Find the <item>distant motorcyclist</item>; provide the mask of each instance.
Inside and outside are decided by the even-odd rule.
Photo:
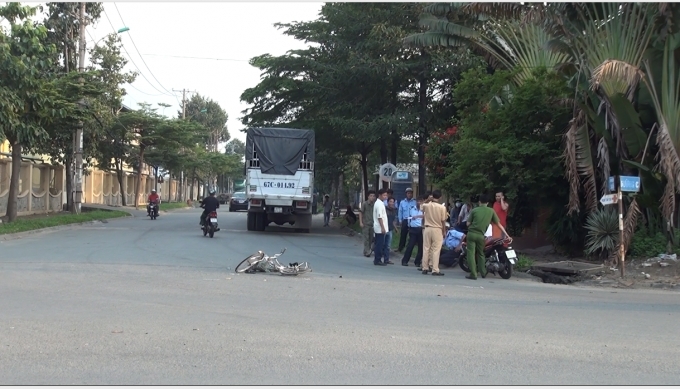
[[[200,207],[204,209],[200,219],[200,226],[203,226],[206,218],[210,213],[215,211],[220,207],[219,200],[215,197],[216,191],[211,189],[209,192],[209,196],[200,201]]]
[[[147,212],[147,216],[150,216],[151,208],[151,204],[159,205],[161,200],[155,189],[152,189],[151,193],[148,197]]]

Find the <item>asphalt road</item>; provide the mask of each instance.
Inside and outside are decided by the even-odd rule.
[[[199,209],[162,214],[156,222],[142,216],[0,242],[0,385],[63,384],[494,384],[574,385],[591,384],[678,384],[680,294],[671,291],[627,290],[551,285],[517,279],[466,280],[461,269],[446,269],[444,277],[423,276],[412,267],[393,266],[377,267],[361,254],[360,241],[333,228],[323,228],[320,214],[310,235],[276,227],[264,232],[245,231],[245,213],[220,213],[221,230],[212,239],[203,237],[197,225]],[[284,247],[288,249],[280,262],[309,261],[314,271],[306,276],[287,277],[270,274],[233,274],[233,270],[240,260],[258,249],[272,254]]]

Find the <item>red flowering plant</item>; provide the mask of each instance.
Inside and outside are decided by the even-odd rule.
[[[446,170],[449,155],[452,153],[453,146],[458,130],[457,124],[443,130],[432,133],[426,149],[426,154],[425,163],[431,180],[436,183],[441,182],[446,176]]]

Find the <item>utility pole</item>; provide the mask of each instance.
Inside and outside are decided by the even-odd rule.
[[[75,172],[75,183],[76,187],[73,213],[80,214],[82,209],[83,191],[83,128],[84,124],[82,120],[79,120],[75,134],[75,161],[76,165]],[[82,74],[78,82],[83,83],[82,73],[84,72],[86,47],[85,31],[85,19],[86,3],[80,3],[79,26],[79,61],[78,72]],[[78,104],[84,105],[84,101],[82,97]]]

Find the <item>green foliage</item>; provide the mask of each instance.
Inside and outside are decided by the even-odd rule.
[[[429,150],[428,159],[432,167],[437,166],[443,168],[440,174],[445,177],[438,184],[450,193],[455,193],[464,198],[481,193],[491,194],[502,190],[512,205],[508,222],[513,234],[517,235],[534,220],[541,204],[551,204],[558,195],[559,188],[555,184],[563,181],[563,170],[558,157],[561,149],[560,138],[569,120],[570,109],[559,104],[559,100],[566,95],[566,85],[560,76],[538,69],[532,78],[517,87],[511,87],[514,73],[500,71],[488,76],[482,69],[474,69],[465,73],[455,89],[454,94],[460,114],[455,134],[445,134],[445,144],[449,152],[445,154],[440,147]]]
[[[547,222],[547,233],[549,237],[556,249],[570,256],[577,256],[582,255],[587,232],[584,227],[587,213],[583,212],[568,214],[568,209],[564,206],[564,202],[557,199],[553,206],[553,210]]]
[[[660,231],[651,230],[643,225],[639,226],[632,238],[628,250],[628,254],[634,257],[645,258],[650,258],[667,252],[668,239],[667,235]],[[680,237],[680,231],[675,231],[675,241],[677,242]],[[675,253],[680,255],[680,250],[676,249]]]
[[[531,258],[525,255],[521,254],[520,254],[517,259],[516,263],[514,266],[514,270],[522,272],[528,270],[533,266],[534,262]]]
[[[176,209],[183,209],[187,207],[186,203],[182,202],[161,202],[160,207],[159,205],[159,210],[166,211]]]
[[[35,230],[45,228],[78,223],[83,223],[98,220],[125,217],[130,215],[126,212],[102,210],[96,210],[92,211],[85,211],[80,214],[67,214],[61,213],[41,216],[37,217],[33,216],[18,219],[11,223],[6,223],[0,224],[0,235]]]
[[[615,252],[619,241],[618,211],[610,206],[609,208],[601,208],[589,215],[586,221],[585,228],[587,231],[586,245],[584,250],[587,255],[591,255],[597,253],[603,256],[607,256]]]
[[[226,142],[231,138],[226,125],[228,118],[226,111],[216,102],[211,99],[195,94],[187,101],[186,112],[186,119],[192,122],[198,123],[208,130],[201,138],[201,142],[209,149],[219,142]],[[184,113],[180,111],[177,116],[181,119]]]

